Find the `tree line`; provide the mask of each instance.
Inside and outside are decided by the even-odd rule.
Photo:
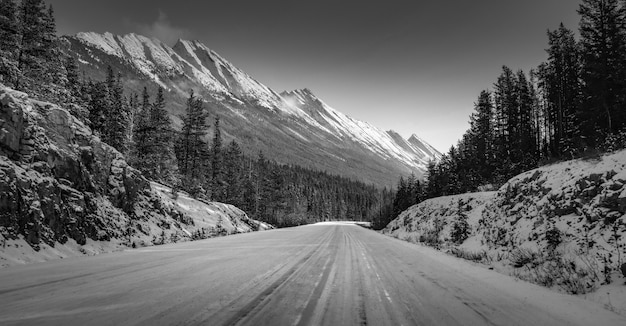
[[[579,7],[579,38],[561,23],[557,29],[548,31],[547,60],[528,73],[503,66],[491,90],[482,90],[474,104],[474,111],[469,118],[470,126],[456,146],[452,146],[439,162],[429,162],[424,181],[413,176],[400,178],[392,201],[387,201],[386,214],[378,216],[375,225],[381,228],[409,207],[429,198],[497,188],[513,176],[550,162],[597,155],[603,152],[626,148],[626,2],[617,0],[583,0]]]
[[[470,119],[470,127],[456,146],[452,147],[439,163],[430,163],[425,192],[427,198],[473,191],[485,185],[500,185],[513,176],[522,172],[550,162],[592,155],[626,147],[626,2],[615,0],[583,0],[578,9],[580,17],[579,38],[562,24],[556,30],[548,31],[548,59],[528,74],[520,70],[516,72],[504,66],[492,89],[481,92],[474,106],[475,110]]]
[[[0,0],[0,82],[6,85],[19,90],[32,90],[35,95],[45,97],[64,98],[69,96],[67,88],[63,87],[68,83],[67,79],[66,64],[59,50],[59,40],[56,35],[56,24],[52,6],[46,6],[43,0],[23,0],[18,4],[13,0]]]
[[[125,154],[130,164],[138,169],[149,179],[169,185],[176,191],[183,190],[195,198],[232,204],[246,211],[251,217],[280,227],[298,225],[327,220],[349,220],[370,221],[382,203],[381,191],[374,186],[325,172],[308,169],[294,165],[280,164],[268,158],[261,152],[254,156],[243,153],[239,144],[234,139],[226,144],[222,140],[219,116],[213,117],[213,125],[209,125],[209,114],[204,101],[191,90],[187,99],[184,113],[180,117],[182,124],[180,131],[173,128],[166,108],[168,104],[164,98],[164,89],[159,86],[153,98],[145,87],[140,98],[136,93],[124,98],[122,94],[123,85],[120,78],[109,68],[108,77],[102,82],[89,81],[85,86],[81,86],[86,92],[87,123],[106,142]],[[212,129],[212,138],[207,134]]]

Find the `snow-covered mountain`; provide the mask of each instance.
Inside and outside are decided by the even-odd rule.
[[[190,89],[203,96],[211,113],[220,116],[225,137],[229,139],[235,139],[250,153],[261,151],[267,156],[280,162],[296,164],[357,178],[364,181],[387,185],[392,184],[399,176],[414,172],[418,174],[423,173],[429,160],[440,158],[440,153],[415,134],[406,140],[394,131],[385,131],[369,123],[354,119],[329,106],[307,89],[278,93],[259,82],[198,41],[179,40],[172,48],[158,40],[134,34],[119,36],[108,33],[101,34],[89,32],[66,37],[67,52],[77,57],[83,71],[94,79],[102,79],[106,66],[110,65],[122,74],[128,87],[138,91],[144,86],[154,89],[157,84],[168,90],[166,96],[171,104],[170,110],[175,122],[183,107],[185,98]]]
[[[291,106],[301,110],[301,114],[313,125],[319,128],[343,142],[353,142],[386,159],[396,160],[408,166],[413,166],[423,171],[429,159],[440,159],[440,153],[431,146],[414,135],[407,140],[393,130],[385,131],[369,123],[354,119],[334,109],[315,96],[309,89],[280,93]]]

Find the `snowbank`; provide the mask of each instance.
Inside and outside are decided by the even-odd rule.
[[[408,209],[387,225],[382,233],[408,241],[425,243],[448,251],[460,257],[485,263],[502,272],[565,292],[583,294],[617,312],[626,314],[626,288],[619,268],[626,260],[626,150],[596,158],[575,160],[555,164],[528,171],[512,178],[496,192],[475,193],[429,199]],[[451,234],[452,226],[466,216],[469,227],[468,238],[460,242],[453,241]]]

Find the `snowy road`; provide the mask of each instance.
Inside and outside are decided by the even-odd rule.
[[[303,227],[245,234],[194,242],[146,248],[85,258],[75,258],[9,268],[0,270],[0,324],[79,325],[383,325],[626,325],[626,319],[579,298],[557,294],[422,247],[400,241],[354,225],[315,225]]]

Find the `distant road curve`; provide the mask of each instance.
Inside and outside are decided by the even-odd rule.
[[[244,234],[193,242],[145,248],[91,257],[81,257],[0,269],[0,325],[6,325],[533,325],[626,325],[626,319],[595,304],[572,296],[557,294],[432,250],[387,237],[355,225],[336,223],[315,225]]]

